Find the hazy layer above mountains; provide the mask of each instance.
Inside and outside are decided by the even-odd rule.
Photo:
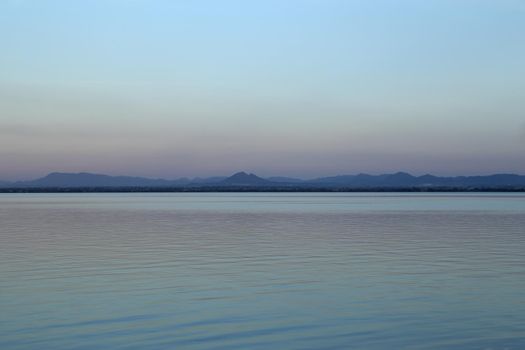
[[[183,178],[172,180],[124,176],[111,176],[99,174],[83,173],[52,173],[44,177],[30,181],[6,182],[0,182],[0,187],[7,188],[64,188],[87,187],[179,187],[234,186],[281,187],[285,186],[302,187],[346,187],[350,188],[383,187],[472,187],[476,186],[489,187],[525,186],[525,176],[513,174],[498,174],[483,176],[470,176],[440,177],[431,175],[415,176],[402,172],[392,174],[374,175],[364,174],[335,176],[304,180],[294,178],[280,177],[261,178],[256,175],[243,172],[239,172],[229,177],[190,178]]]

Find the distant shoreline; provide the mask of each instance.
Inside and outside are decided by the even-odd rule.
[[[308,187],[300,186],[296,187],[288,186],[271,186],[267,187],[255,186],[233,186],[229,187],[221,186],[203,186],[201,187],[82,187],[30,188],[0,188],[0,193],[220,193],[267,192],[298,193],[327,192],[376,192],[380,193],[391,192],[420,192],[424,193],[441,192],[525,192],[525,187]]]

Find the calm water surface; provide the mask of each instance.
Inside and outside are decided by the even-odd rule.
[[[525,196],[516,194],[192,194],[0,194],[0,349],[497,349],[525,349]]]

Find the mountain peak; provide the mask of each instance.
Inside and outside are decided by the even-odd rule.
[[[259,185],[270,184],[271,182],[267,180],[263,179],[252,173],[247,173],[242,171],[236,173],[222,181],[223,183],[231,185]]]
[[[239,171],[241,172],[238,172],[232,175],[231,177],[242,177],[249,176],[251,175],[255,176],[257,176],[253,174],[249,174],[243,171]]]

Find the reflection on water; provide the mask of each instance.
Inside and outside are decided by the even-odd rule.
[[[0,195],[0,349],[236,349],[524,349],[525,341],[525,197],[517,194],[235,194],[36,194]]]

